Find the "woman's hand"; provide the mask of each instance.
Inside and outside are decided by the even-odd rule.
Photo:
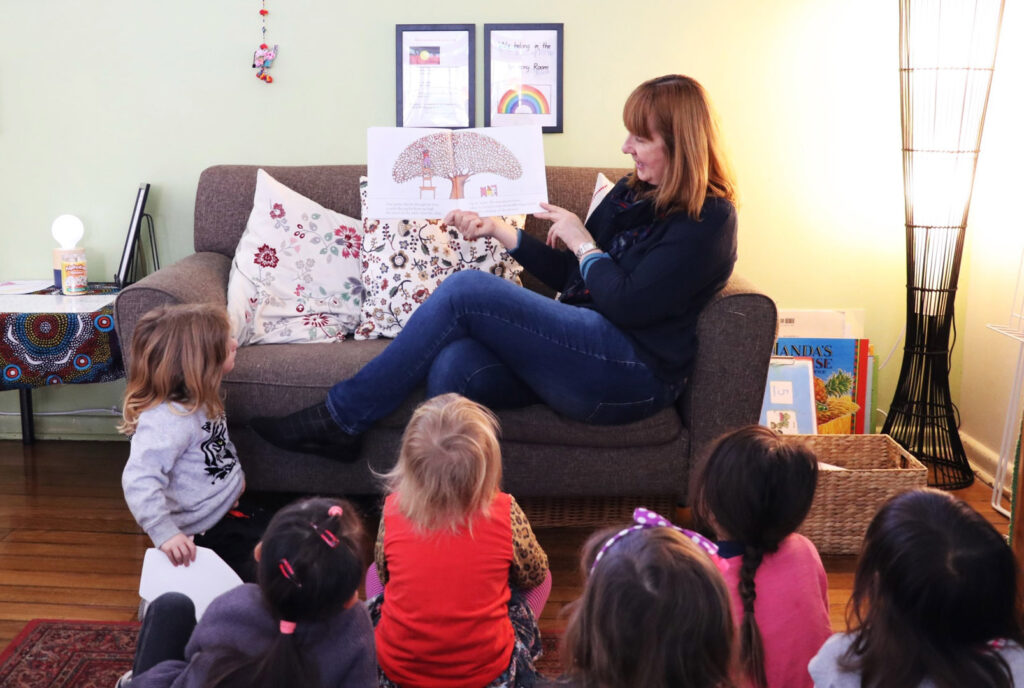
[[[184,565],[187,567],[196,557],[196,547],[192,538],[182,533],[178,533],[160,545],[159,549],[165,553],[174,566]]]
[[[552,221],[547,237],[547,245],[554,248],[557,240],[561,239],[571,252],[575,253],[576,249],[584,242],[593,242],[593,238],[577,215],[561,207],[542,202],[541,206],[546,212],[534,213],[535,218]]]
[[[466,239],[473,240],[483,237],[492,237],[499,241],[508,251],[516,247],[518,237],[518,232],[499,217],[481,217],[476,213],[471,211],[453,210],[448,213],[443,220],[443,224],[454,227]]]

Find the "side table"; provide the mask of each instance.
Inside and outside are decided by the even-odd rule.
[[[113,301],[118,291],[116,285],[105,283],[90,283],[88,292],[82,295],[64,296],[54,287],[27,295],[0,295],[0,390],[19,390],[19,396],[23,444],[31,444],[34,440],[31,392],[33,388],[58,384],[78,384],[114,381],[125,375],[113,318]]]

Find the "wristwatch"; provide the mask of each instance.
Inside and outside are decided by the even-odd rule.
[[[577,248],[574,253],[578,260],[582,260],[583,256],[590,251],[600,249],[593,241],[587,241],[580,244]]]

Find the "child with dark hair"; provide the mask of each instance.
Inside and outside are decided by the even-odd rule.
[[[281,686],[367,688],[377,683],[372,623],[364,606],[358,602],[358,587],[368,561],[368,543],[363,525],[353,506],[347,502],[314,497],[285,507],[272,520],[254,554],[258,564],[259,584],[244,584],[223,594],[210,604],[197,626],[190,599],[174,592],[157,598],[148,610],[139,637],[133,671],[118,683],[118,688],[194,688],[277,687]]]
[[[719,440],[695,481],[692,503],[698,520],[717,537],[724,576],[731,592],[733,612],[739,628],[741,666],[749,684],[755,688],[809,688],[812,684],[806,665],[831,634],[826,573],[814,545],[796,531],[809,512],[815,491],[818,471],[816,456],[805,444],[785,439],[766,427],[747,426],[726,435]]]
[[[581,563],[585,584],[582,596],[574,603],[562,645],[563,662],[569,671],[562,679],[541,684],[550,687],[603,688],[736,688],[734,668],[734,628],[727,587],[713,559],[714,544],[697,534],[671,525],[667,520],[645,509],[636,509],[632,527],[604,529],[591,536],[583,548]]]
[[[885,503],[869,525],[855,576],[853,594],[846,613],[850,632],[833,635],[811,662],[809,667],[815,686],[823,688],[1007,688],[1024,684],[1024,653],[1017,562],[1003,537],[966,503],[946,493],[929,489],[904,492]]]

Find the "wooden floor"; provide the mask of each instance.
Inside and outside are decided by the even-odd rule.
[[[143,554],[149,543],[125,507],[120,486],[120,473],[128,452],[128,443],[43,441],[27,448],[15,441],[0,442],[0,649],[4,648],[29,619],[40,618],[133,620],[138,607],[137,584]],[[536,531],[550,557],[554,586],[541,620],[542,632],[565,628],[564,606],[579,596],[578,549],[590,531],[585,529],[549,528]],[[854,565],[854,557],[827,558],[833,628],[845,628],[844,610],[851,591]],[[990,488],[980,483],[958,493],[1005,533],[1009,522],[989,507]]]

